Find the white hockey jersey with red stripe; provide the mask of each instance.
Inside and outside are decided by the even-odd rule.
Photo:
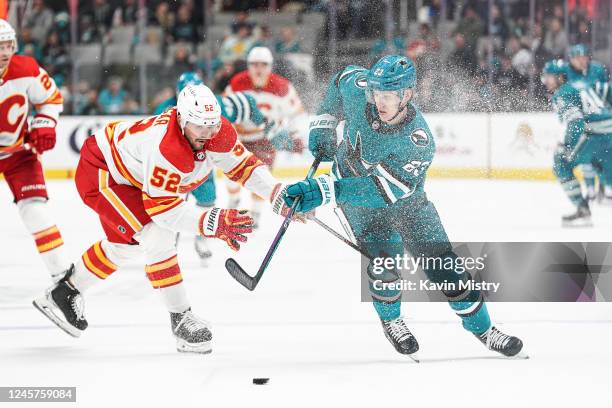
[[[215,167],[220,167],[228,178],[241,184],[262,198],[270,201],[273,192],[278,184],[261,161],[248,151],[237,139],[236,131],[230,123],[223,117],[219,132],[210,139],[202,151],[194,152],[179,127],[176,108],[172,108],[160,115],[154,116],[135,122],[121,121],[111,123],[94,134],[96,142],[102,153],[111,175],[117,183],[131,185],[142,190],[145,209],[154,222],[174,231],[182,231],[198,234],[198,226],[202,211],[184,202],[183,197],[205,181]]]
[[[291,129],[291,119],[304,112],[302,103],[295,89],[289,80],[279,75],[272,73],[269,78],[267,84],[261,88],[256,87],[248,74],[248,71],[243,71],[233,76],[225,91],[225,94],[230,94],[238,92],[244,92],[254,97],[257,106],[266,118],[275,122],[278,127]],[[252,141],[259,140],[265,137],[262,127],[249,127],[242,125],[236,125],[240,140],[248,142]]]
[[[56,124],[63,107],[63,99],[54,81],[38,64],[33,58],[19,55],[13,55],[6,69],[0,78],[0,159],[7,156],[1,154],[3,149],[16,147],[22,144],[28,132],[27,117],[30,110],[30,103],[35,107],[37,117],[43,117],[49,119]]]

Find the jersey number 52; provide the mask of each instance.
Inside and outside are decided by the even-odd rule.
[[[179,184],[181,179],[180,175],[170,172],[167,170],[160,167],[156,166],[153,171],[150,181],[150,183],[153,187],[160,188],[172,193],[177,193]]]

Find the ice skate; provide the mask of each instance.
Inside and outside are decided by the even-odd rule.
[[[522,341],[517,337],[508,335],[502,332],[493,325],[490,329],[480,335],[476,334],[474,335],[490,350],[495,351],[507,357],[527,358],[529,357],[521,352],[523,345]]]
[[[386,337],[398,352],[402,354],[409,355],[414,361],[419,362],[418,356],[415,353],[420,349],[417,341],[406,325],[403,316],[392,320],[381,320],[384,331]]]
[[[207,354],[212,352],[212,334],[209,328],[209,324],[204,320],[199,318],[192,313],[191,308],[186,311],[181,313],[170,313],[172,331],[176,339],[177,349],[180,352]]]
[[[593,225],[591,218],[591,212],[587,203],[585,202],[579,206],[578,205],[576,212],[566,215],[562,217],[562,227],[589,227]]]
[[[84,330],[89,326],[84,316],[84,306],[82,296],[78,290],[72,286],[69,279],[75,269],[73,264],[70,269],[58,283],[46,290],[45,294],[39,298],[33,301],[33,305],[42,313],[61,329],[73,337],[79,337]]]

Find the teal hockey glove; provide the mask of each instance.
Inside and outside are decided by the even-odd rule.
[[[305,179],[305,180],[288,186],[284,199],[286,206],[291,207],[296,200],[300,200],[296,208],[296,212],[307,212],[317,207],[330,204],[335,205],[335,193],[334,182],[329,175],[322,175],[317,177]]]
[[[325,114],[311,118],[309,129],[309,151],[316,157],[321,157],[321,161],[332,161],[335,155],[337,147],[336,132],[336,127],[338,123],[337,119],[333,115]]]

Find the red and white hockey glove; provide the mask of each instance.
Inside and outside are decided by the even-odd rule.
[[[56,124],[56,120],[44,115],[36,115],[33,119],[30,126],[30,130],[28,138],[29,143],[35,152],[41,154],[46,151],[52,149],[56,143],[56,132],[55,128]]]
[[[282,217],[286,217],[290,209],[285,203],[284,198],[288,186],[279,182],[274,188],[271,196],[271,200],[272,208],[273,212],[282,216]],[[315,211],[313,210],[305,213],[301,213],[295,212],[292,219],[298,221],[302,223],[306,223],[308,219],[314,217]]]
[[[238,251],[240,248],[240,242],[247,242],[247,234],[253,232],[253,221],[252,217],[248,216],[246,210],[226,209],[222,209],[217,207],[213,207],[201,216],[199,224],[199,231],[202,236],[217,238],[225,241],[231,249]]]

